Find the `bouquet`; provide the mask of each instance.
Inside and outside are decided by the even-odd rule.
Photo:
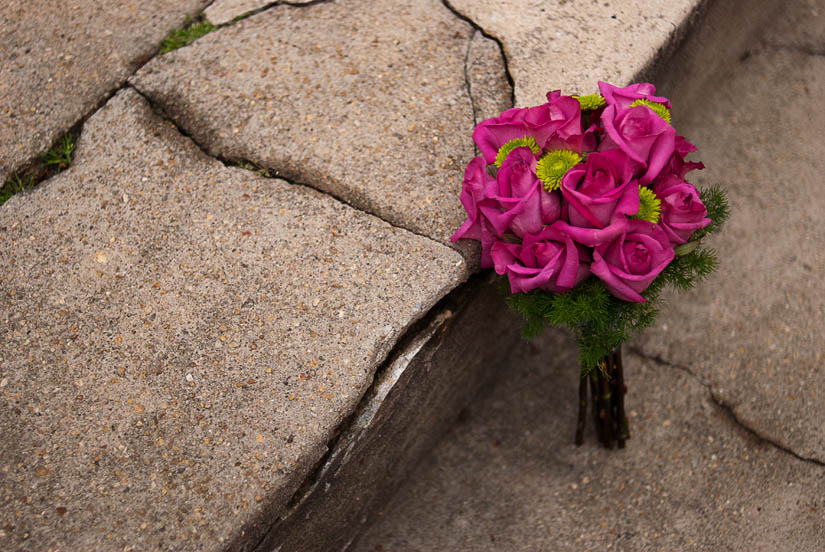
[[[719,265],[715,251],[704,246],[704,238],[717,231],[729,214],[725,191],[717,186],[697,190],[685,177],[690,171],[704,168],[702,163],[685,160],[697,148],[672,128],[669,99],[655,95],[655,86],[645,82],[621,88],[599,81],[599,94],[566,96],[557,91],[548,92],[544,105],[510,109],[477,125],[472,136],[481,154],[467,165],[460,199],[469,217],[451,239],[474,239],[481,243],[481,267],[492,267],[509,282],[509,305],[524,316],[524,337],[536,336],[548,325],[566,326],[574,333],[579,351],[581,378],[576,445],[582,442],[590,383],[593,417],[601,444],[622,447],[629,434],[624,408],[624,380],[620,346],[636,332],[653,324],[660,304],[660,293],[664,287],[691,288]]]

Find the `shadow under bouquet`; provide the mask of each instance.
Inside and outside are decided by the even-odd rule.
[[[645,82],[621,88],[599,81],[599,95],[566,96],[557,91],[549,92],[544,105],[510,109],[477,125],[472,136],[481,154],[467,165],[460,199],[469,217],[451,239],[474,239],[481,243],[481,267],[492,267],[509,282],[509,306],[524,316],[523,336],[535,337],[548,325],[568,327],[574,334],[579,350],[581,375],[576,443],[581,445],[589,396],[598,438],[605,447],[623,446],[630,434],[624,409],[625,386],[621,353],[622,344],[655,321],[661,291],[668,285],[687,290],[712,272],[719,265],[715,251],[703,246],[704,237],[717,231],[729,214],[725,191],[718,186],[698,189],[685,180],[688,172],[705,166],[685,159],[697,148],[671,127],[669,99],[655,95],[655,86]]]

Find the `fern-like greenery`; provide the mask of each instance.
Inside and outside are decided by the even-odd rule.
[[[715,250],[703,247],[704,238],[718,231],[729,216],[729,207],[725,190],[718,186],[700,189],[700,196],[707,209],[711,224],[693,235],[690,242],[677,249],[677,256],[659,275],[642,294],[647,302],[640,303],[623,301],[613,296],[599,278],[591,277],[567,293],[554,294],[538,290],[510,295],[507,299],[510,308],[523,316],[522,336],[529,339],[536,337],[548,326],[564,326],[572,331],[577,342],[583,374],[588,373],[599,366],[600,360],[638,332],[652,325],[661,306],[660,293],[668,286],[683,290],[691,288],[703,280],[718,267],[718,258]]]

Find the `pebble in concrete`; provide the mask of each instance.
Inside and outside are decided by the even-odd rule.
[[[154,113],[139,95],[130,90],[121,92],[85,124],[74,167],[28,193],[15,196],[0,209],[0,342],[0,434],[0,549],[36,549],[243,549],[256,543],[322,455],[336,427],[351,412],[399,335],[467,274],[461,255],[442,245],[407,232],[308,189],[225,166],[204,154]]]
[[[661,49],[678,37],[680,28],[701,0],[680,0],[665,2],[649,0],[610,1],[596,3],[584,0],[575,0],[564,2],[539,3],[529,0],[448,0],[450,5],[480,26],[483,30],[501,41],[515,85],[515,99],[518,106],[537,105],[546,101],[545,95],[548,90],[560,89],[565,93],[589,94],[597,91],[597,80],[603,80],[617,85],[628,84],[636,74],[654,60]]]
[[[595,433],[589,424],[582,448],[572,445],[576,422],[578,371],[573,343],[552,333],[533,343],[512,351],[509,363],[500,367],[500,380],[477,400],[408,481],[356,547],[357,552],[439,550],[503,551],[512,550],[594,551],[603,550],[819,550],[825,538],[822,510],[825,499],[825,467],[785,454],[742,429],[695,378],[682,371],[626,354],[628,405],[632,436],[625,450],[598,449]]]
[[[655,331],[649,331],[640,343],[645,352],[690,369],[710,381],[716,396],[732,408],[738,418],[761,435],[802,456],[825,462],[825,434],[821,428],[825,413],[825,349],[822,337],[825,326],[825,297],[822,292],[825,275],[825,229],[821,223],[825,205],[822,187],[825,158],[820,129],[825,127],[825,101],[818,91],[825,89],[825,58],[812,54],[813,32],[792,33],[798,20],[817,19],[808,2],[800,1],[766,8],[778,10],[773,34],[758,26],[737,51],[724,48],[728,38],[722,27],[713,35],[699,37],[719,64],[710,74],[678,73],[671,82],[676,127],[696,143],[707,169],[693,173],[698,184],[720,183],[728,188],[733,211],[730,223],[713,241],[722,261],[720,271],[690,294],[675,295]],[[819,29],[815,23],[799,29]],[[820,9],[819,24],[825,16]]]
[[[189,133],[211,153],[225,158],[250,160],[288,178],[318,188],[394,224],[445,242],[467,216],[458,201],[465,165],[474,155],[471,135],[474,124],[472,103],[468,94],[465,62],[474,30],[436,0],[358,1],[299,6],[279,5],[210,34],[189,47],[152,61],[132,79],[133,84],[159,104]],[[495,79],[479,79],[473,96],[498,98],[506,80],[500,59]],[[485,91],[490,80],[496,87]]]
[[[158,0],[113,0],[103,3],[90,0],[75,0],[57,5],[51,0],[6,0],[0,10],[0,185],[15,170],[49,148],[64,133],[99,104],[132,73],[155,53],[160,42],[172,29],[181,25],[186,14],[196,13],[206,4],[206,0],[188,0],[177,2]]]

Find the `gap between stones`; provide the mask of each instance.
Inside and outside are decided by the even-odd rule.
[[[515,83],[509,68],[509,62],[503,44],[499,38],[489,33],[469,17],[462,13],[452,6],[449,0],[442,0],[442,4],[457,18],[467,23],[474,29],[485,37],[495,42],[498,46],[503,61],[506,79],[510,88],[510,105],[515,107]],[[467,89],[472,103],[473,102],[471,90],[469,84],[469,75],[467,71],[467,63],[471,46],[468,46],[467,56],[465,58],[465,80],[467,84]],[[473,103],[474,122],[477,123],[475,120],[475,107]],[[472,35],[469,40],[472,45]]]
[[[247,159],[230,159],[210,152],[187,132],[171,117],[165,111],[162,106],[154,101],[139,89],[128,83],[124,88],[129,87],[139,95],[149,104],[153,111],[174,126],[177,131],[191,141],[204,155],[221,163],[225,166],[240,169],[259,174],[259,176],[266,178],[280,179],[294,186],[302,187],[332,198],[339,202],[348,206],[355,210],[376,218],[396,229],[415,235],[461,255],[459,251],[451,248],[431,237],[408,228],[396,225],[382,218],[375,214],[360,208],[337,196],[305,183],[298,181],[291,177],[282,175],[275,167],[262,167]],[[466,265],[467,261],[462,257],[462,262]],[[269,176],[270,170],[275,174]],[[325,2],[331,0],[319,0]]]
[[[689,375],[704,387],[708,392],[713,401],[727,416],[732,422],[754,437],[759,441],[767,444],[789,455],[798,460],[820,466],[825,467],[825,462],[814,458],[805,457],[800,455],[791,449],[775,442],[744,423],[737,415],[734,410],[719,397],[714,391],[712,384],[704,378],[693,372],[689,367],[673,363],[657,355],[651,355],[644,352],[636,346],[631,345],[627,348],[633,353],[644,359],[666,367],[679,370]]]

